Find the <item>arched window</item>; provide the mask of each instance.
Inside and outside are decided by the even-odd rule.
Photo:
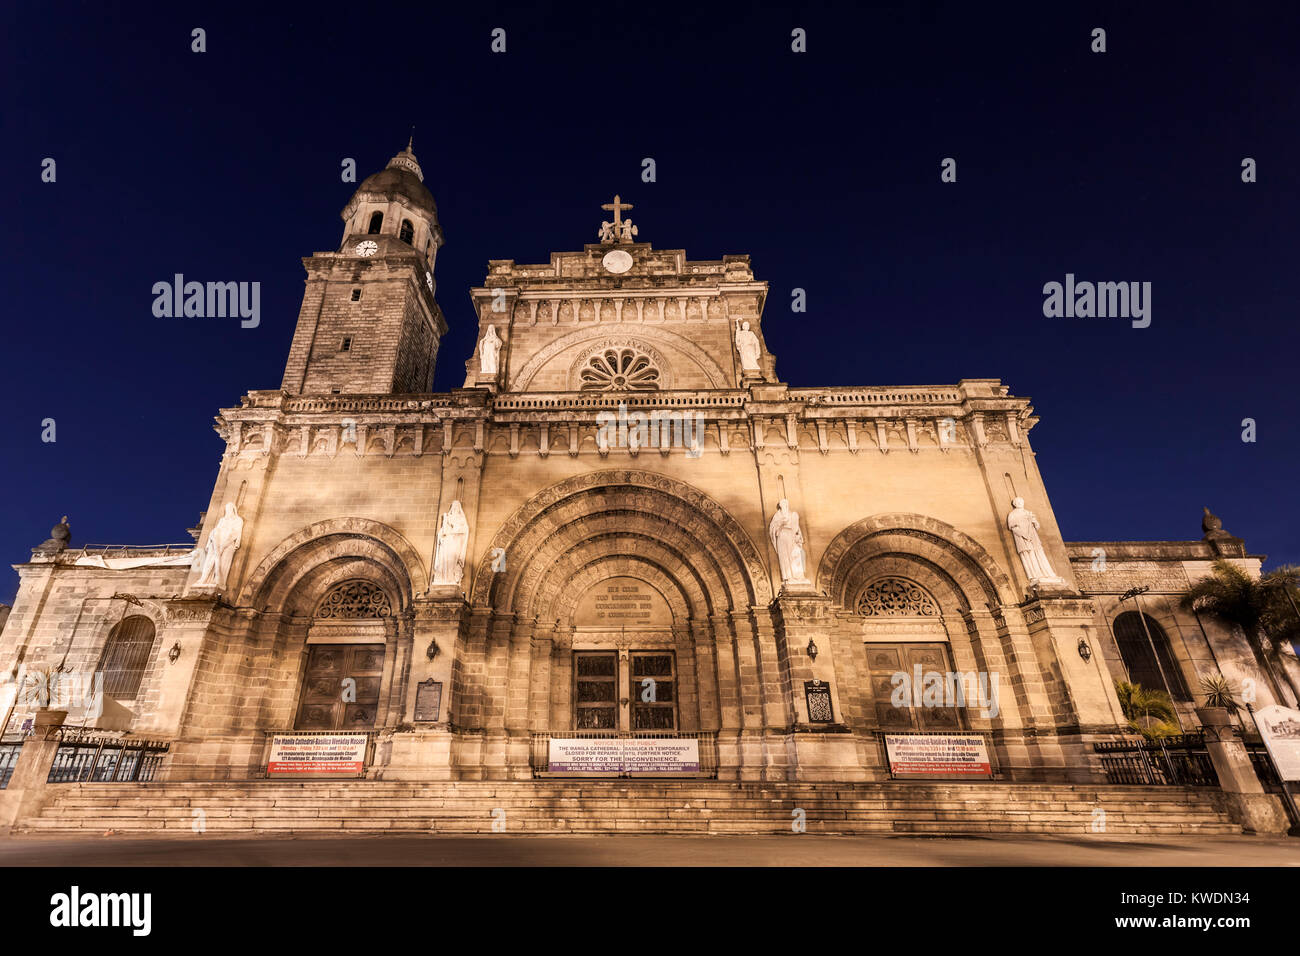
[[[1168,690],[1174,700],[1187,701],[1191,699],[1180,671],[1173,657],[1168,639],[1161,625],[1148,615],[1141,615],[1136,611],[1127,611],[1117,617],[1113,626],[1116,642],[1131,683],[1139,684],[1146,690]],[[1152,654],[1152,643],[1159,658]]]
[[[383,223],[383,212],[377,211],[372,214],[369,225],[368,234],[379,234]]]
[[[413,226],[410,220],[403,220],[399,232],[399,239],[408,244],[412,244],[413,240]]]
[[[106,645],[100,670],[103,675],[103,691],[106,695],[121,700],[134,700],[138,694],[141,682],[149,662],[155,638],[155,629],[151,620],[145,616],[133,615],[122,620],[113,628]]]

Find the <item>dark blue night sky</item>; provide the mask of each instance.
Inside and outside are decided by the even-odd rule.
[[[448,240],[438,259],[439,299],[452,329],[441,350],[436,388],[461,386],[474,334],[468,287],[482,282],[489,258],[534,262],[590,242],[614,192],[633,202],[641,240],[703,259],[745,252],[771,288],[763,329],[782,379],[794,385],[906,385],[998,376],[1042,416],[1031,438],[1066,540],[1199,538],[1203,504],[1270,563],[1300,562],[1294,381],[1300,149],[1300,6],[1155,4],[923,5],[781,7],[608,2],[581,8],[314,3],[291,8],[5,4],[0,166],[5,187],[3,384],[7,425],[0,433],[0,561],[20,563],[66,512],[75,544],[181,542],[207,505],[222,449],[211,419],[250,388],[278,388],[303,288],[302,256],[337,248],[351,185],[340,181],[341,160],[355,157],[362,178],[404,146],[410,129]],[[261,282],[261,325],[245,330],[236,319],[154,318],[152,285],[179,272],[198,280]],[[1151,282],[1151,327],[1136,330],[1127,319],[1044,318],[1042,285],[1070,273],[1082,280]],[[957,159],[958,182],[940,183],[942,158]],[[789,311],[792,288],[807,290],[807,314]],[[507,53],[490,53],[492,28],[507,30]],[[1107,53],[1090,52],[1092,28],[1107,29]],[[1258,183],[1241,182],[1242,158],[1258,161]],[[792,28],[807,30],[807,53],[790,52]],[[18,576],[2,572],[0,601],[12,600]],[[191,53],[192,28],[206,29],[207,53]],[[656,159],[657,183],[641,183],[642,158]],[[57,182],[40,182],[43,158],[57,160]],[[57,442],[41,442],[44,418],[56,419]],[[1256,420],[1257,442],[1242,442],[1242,419]]]

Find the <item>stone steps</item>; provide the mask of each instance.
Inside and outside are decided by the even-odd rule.
[[[21,829],[30,832],[194,833],[195,809],[202,809],[207,833],[269,833],[492,832],[494,809],[503,809],[508,833],[791,833],[794,808],[804,810],[807,833],[1091,833],[1095,808],[1106,810],[1106,834],[1237,834],[1242,829],[1228,818],[1216,791],[1167,788],[1078,785],[883,783],[856,784],[756,783],[682,781],[480,782],[330,781],[298,782],[250,781],[51,785],[55,793],[40,815]]]

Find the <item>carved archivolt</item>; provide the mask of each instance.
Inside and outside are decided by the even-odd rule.
[[[937,602],[929,592],[916,583],[901,577],[886,577],[877,580],[864,588],[855,601],[855,610],[860,614],[870,617],[938,617],[940,612]]]
[[[875,555],[897,553],[923,559],[953,578],[965,602],[976,606],[987,602],[996,606],[1016,604],[1018,599],[1009,577],[978,542],[944,522],[923,515],[895,513],[878,515],[858,521],[839,532],[824,552],[818,568],[817,585],[831,595],[845,595],[850,573],[863,560]]]
[[[494,594],[536,593],[542,580],[560,566],[570,565],[575,574],[592,554],[590,541],[636,530],[627,523],[626,514],[646,515],[654,520],[637,518],[636,527],[649,537],[627,545],[629,553],[645,555],[658,548],[678,549],[679,557],[664,556],[662,564],[679,569],[700,565],[694,571],[731,593],[738,606],[769,603],[772,597],[768,575],[761,554],[740,525],[720,504],[689,485],[661,475],[633,470],[617,470],[578,475],[545,489],[516,511],[495,534],[477,563],[471,603],[482,607],[491,603]],[[508,571],[499,576],[492,572],[490,556],[495,547],[506,551]],[[607,528],[599,525],[607,516],[613,523]],[[699,555],[712,556],[704,562]]]

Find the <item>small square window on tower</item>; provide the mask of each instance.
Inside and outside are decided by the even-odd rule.
[[[362,290],[359,288],[354,288],[351,292],[351,301],[356,302],[360,300]]]
[[[352,336],[344,336],[340,346],[340,352],[348,352],[352,349],[353,340]]]

